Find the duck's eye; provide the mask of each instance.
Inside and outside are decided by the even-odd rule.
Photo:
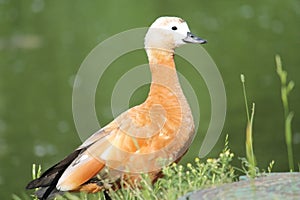
[[[171,29],[175,31],[176,29],[177,31],[177,27],[175,26],[174,25]]]

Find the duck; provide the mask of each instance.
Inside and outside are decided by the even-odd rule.
[[[148,59],[151,75],[151,80],[150,89],[147,97],[144,102],[129,109],[121,114],[108,124],[92,135],[70,154],[41,174],[40,177],[31,181],[27,184],[26,189],[33,189],[38,188],[35,195],[40,199],[48,199],[63,192],[85,192],[89,193],[104,192],[108,200],[106,191],[110,187],[116,190],[122,187],[122,182],[133,185],[139,182],[142,174],[148,174],[150,179],[154,184],[162,175],[162,168],[180,160],[188,150],[191,144],[195,134],[195,126],[190,106],[182,90],[177,74],[174,59],[175,49],[180,46],[188,43],[197,44],[205,44],[207,41],[191,33],[186,21],[178,17],[163,16],[156,19],[149,28],[144,39],[144,46]]]

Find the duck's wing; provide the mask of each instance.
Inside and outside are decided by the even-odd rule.
[[[146,103],[132,108],[122,114],[109,124],[86,140],[79,148],[86,148],[85,152],[81,152],[67,168],[59,179],[57,186],[59,190],[67,191],[72,190],[89,180],[105,167],[112,169],[121,173],[126,172],[147,172],[155,170],[162,167],[154,161],[159,157],[167,157],[170,153],[165,151],[159,153],[159,150],[165,147],[173,138],[172,134],[167,132],[172,132],[179,127],[173,124],[167,123],[166,111],[160,106],[148,106]]]

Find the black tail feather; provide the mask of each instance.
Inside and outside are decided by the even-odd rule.
[[[61,194],[62,196],[63,192],[60,191],[55,188],[51,189],[48,187],[41,187],[43,188],[39,188],[35,193],[36,197],[40,200],[53,199],[58,195]],[[50,191],[52,192],[49,192]]]
[[[40,188],[37,192],[37,197],[40,199],[46,199],[54,194],[60,192],[56,190],[56,185],[59,179],[68,166],[72,163],[74,159],[78,157],[79,153],[80,154],[87,149],[86,148],[82,148],[75,151],[58,163],[50,168],[46,171],[38,178],[29,182],[27,186],[26,185],[26,189],[29,189]]]

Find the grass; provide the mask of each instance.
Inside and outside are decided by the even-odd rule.
[[[124,183],[124,185],[119,191],[108,191],[111,198],[118,200],[141,200],[145,199],[164,200],[176,199],[187,193],[198,189],[205,188],[235,181],[237,180],[237,176],[234,167],[231,165],[234,155],[228,147],[228,136],[226,136],[225,145],[223,151],[220,153],[218,158],[209,158],[203,161],[198,158],[195,158],[194,162],[184,165],[180,165],[175,163],[167,167],[163,168],[164,177],[159,179],[153,186],[148,176],[145,173],[138,185],[142,185],[142,187],[133,187],[128,184]],[[55,200],[100,200],[105,199],[103,193],[91,194],[80,193],[80,194],[65,193],[63,196],[56,197]],[[34,178],[41,173],[41,169],[33,165],[32,173]],[[14,195],[13,200],[21,200],[18,196]]]
[[[255,108],[255,104],[253,102],[252,106],[251,117],[250,115],[248,107],[248,103],[246,91],[245,82],[245,78],[243,74],[241,74],[241,80],[243,88],[243,92],[246,109],[247,118],[246,135],[246,140],[245,144],[246,148],[246,156],[248,163],[249,164],[245,167],[249,168],[246,170],[245,171],[249,177],[253,178],[257,176],[256,160],[254,155],[253,144],[253,124]]]
[[[247,119],[245,149],[246,147],[246,158],[240,158],[242,162],[241,168],[232,166],[232,162],[234,155],[230,150],[228,146],[228,135],[226,136],[224,148],[217,158],[209,158],[205,160],[200,160],[199,158],[195,158],[194,162],[183,165],[173,164],[162,169],[164,177],[159,179],[156,183],[152,185],[147,174],[143,175],[141,181],[136,184],[143,187],[135,187],[124,182],[122,188],[117,191],[108,191],[109,196],[113,199],[120,200],[141,200],[145,199],[158,200],[168,200],[177,199],[187,193],[193,191],[213,186],[217,186],[226,183],[237,181],[238,173],[245,174],[247,177],[254,178],[261,175],[260,170],[257,166],[253,146],[253,127],[255,108],[254,102],[250,114],[249,110],[245,82],[245,76],[241,74],[241,79],[245,103]],[[294,86],[293,81],[287,82],[287,72],[282,69],[280,57],[276,56],[277,75],[279,75],[281,83],[281,97],[284,111],[285,127],[285,136],[288,152],[288,162],[291,171],[294,171],[294,167],[292,143],[292,132],[291,125],[293,113],[289,111],[288,96]],[[62,196],[55,197],[55,200],[105,200],[104,193],[100,192],[95,194],[77,193],[66,193]],[[41,175],[41,167],[33,164],[32,173],[33,180]],[[12,200],[26,200],[37,199],[34,195],[30,196],[23,194],[21,198],[13,193]],[[275,161],[272,161],[267,168],[266,172],[271,173]]]
[[[287,148],[288,156],[288,160],[290,171],[294,171],[293,148],[292,141],[292,121],[294,114],[289,109],[288,96],[294,87],[294,82],[292,81],[287,81],[287,72],[283,70],[282,65],[281,59],[279,55],[276,55],[275,57],[277,73],[280,79],[281,85],[281,98],[283,106],[284,111],[285,125],[285,137]]]

